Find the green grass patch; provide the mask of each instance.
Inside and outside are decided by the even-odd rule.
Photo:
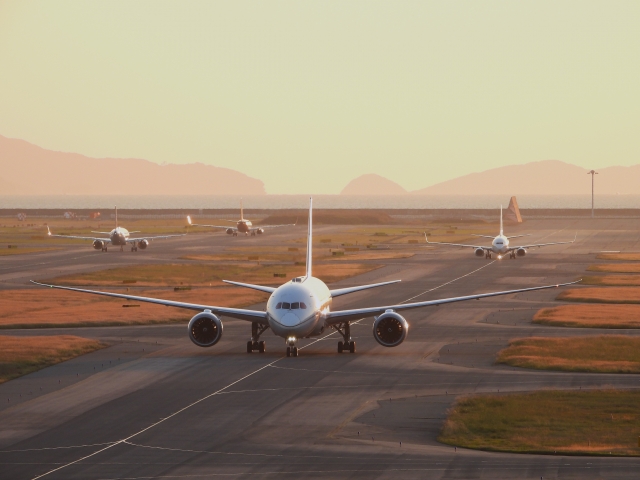
[[[578,455],[598,455],[639,456],[638,437],[640,433],[640,391],[600,390],[587,392],[581,391],[542,391],[523,394],[485,395],[462,398],[450,410],[438,440],[443,443],[468,448],[493,451],[520,453]]]
[[[640,305],[626,304],[577,304],[573,305],[564,305],[551,308],[540,309],[534,316],[533,323],[554,326],[582,328],[636,329],[640,327]]]
[[[500,351],[497,356],[496,363],[529,369],[603,373],[640,373],[640,337],[635,337],[619,335],[603,335],[599,336],[554,338],[536,337],[511,340],[508,347]]]

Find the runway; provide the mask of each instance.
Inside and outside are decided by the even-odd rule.
[[[441,479],[638,478],[640,458],[572,457],[557,455],[517,455],[468,450],[440,444],[436,440],[447,411],[457,396],[484,392],[501,393],[551,388],[592,389],[605,387],[640,388],[637,376],[534,371],[494,365],[495,354],[513,337],[538,336],[601,335],[605,330],[553,328],[530,323],[537,309],[555,304],[556,289],[415,310],[405,313],[410,325],[408,338],[399,348],[383,348],[372,339],[372,318],[364,319],[352,328],[358,353],[338,354],[336,334],[302,341],[300,358],[284,357],[285,342],[266,331],[267,354],[245,354],[250,323],[225,319],[223,340],[209,350],[195,347],[186,336],[186,325],[4,331],[13,335],[44,335],[71,333],[107,341],[110,347],[0,385],[0,467],[2,479],[139,479],[276,478],[287,474],[311,478],[426,478]],[[386,261],[384,267],[338,283],[342,286],[402,279],[399,284],[334,299],[333,309],[382,305],[578,280],[601,250],[638,250],[640,221],[632,220],[534,220],[519,227],[518,233],[533,233],[526,241],[569,240],[578,232],[577,243],[532,250],[524,259],[495,261],[474,257],[472,250],[414,247],[414,257]],[[301,231],[272,231],[262,237],[240,238],[204,235],[152,243],[147,252],[92,252],[89,245],[27,257],[28,261],[11,258],[0,266],[1,288],[22,288],[29,278],[44,279],[63,272],[86,271],[141,262],[171,263],[186,252],[218,252],[237,241],[277,245],[285,240],[305,236]],[[330,232],[346,228],[321,226],[316,231]],[[632,330],[615,333],[638,334]]]

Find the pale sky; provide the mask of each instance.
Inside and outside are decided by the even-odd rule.
[[[104,1],[0,1],[0,133],[48,148],[99,157],[137,157],[159,162],[182,163],[201,162],[235,169],[264,181],[268,193],[338,193],[350,179],[365,173],[377,173],[413,190],[467,173],[510,164],[554,158],[589,168],[640,163],[640,1],[358,1]]]

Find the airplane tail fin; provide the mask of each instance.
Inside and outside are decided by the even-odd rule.
[[[118,213],[117,206],[113,207],[115,208],[115,226],[117,229],[118,225]]]
[[[502,212],[503,208],[501,204],[500,211],[500,234],[502,237],[503,233],[503,216]]]
[[[243,201],[241,197],[240,215],[240,219],[242,220],[244,219],[243,212]]]
[[[312,198],[310,198],[309,210],[308,227],[307,247],[306,268],[306,278],[310,278],[312,275]]]

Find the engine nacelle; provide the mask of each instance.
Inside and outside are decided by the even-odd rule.
[[[203,347],[209,347],[215,345],[221,338],[223,331],[223,326],[221,320],[209,311],[205,311],[194,316],[190,321],[188,325],[188,335],[192,342],[198,346]]]
[[[373,334],[376,341],[383,346],[388,347],[394,347],[400,345],[406,338],[408,331],[408,324],[402,316],[392,311],[387,311],[375,319],[373,326]]]
[[[226,230],[226,234],[231,235],[234,233],[234,229],[230,228],[229,228],[227,229]]]
[[[476,248],[474,254],[475,252],[475,256],[480,257],[484,256],[485,254],[485,253],[484,249],[480,248]]]
[[[260,228],[257,228],[256,231],[257,234],[262,234],[264,233],[264,229]]]
[[[149,245],[149,241],[145,239],[138,241],[137,244],[138,248],[142,249],[142,250],[146,249]]]
[[[527,253],[526,249],[522,248],[518,248],[516,251],[516,255],[519,257],[524,257]]]
[[[101,240],[94,240],[93,245],[92,245],[94,249],[99,250],[97,249],[103,250],[105,246],[105,242]]]

